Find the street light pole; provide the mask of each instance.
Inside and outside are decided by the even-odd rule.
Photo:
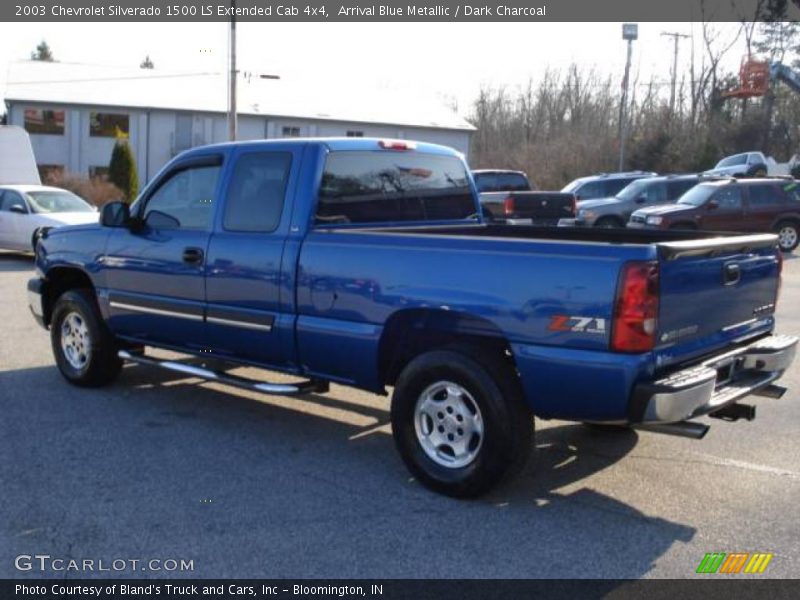
[[[627,41],[627,56],[624,76],[622,88],[622,94],[619,113],[619,138],[620,142],[619,159],[619,171],[623,171],[625,160],[625,149],[627,134],[627,126],[626,111],[628,99],[628,88],[630,69],[632,54],[632,42],[638,38],[638,24],[625,23],[623,26],[623,39]]]
[[[229,54],[230,58],[229,79],[229,96],[228,119],[228,135],[229,141],[235,141],[237,138],[237,131],[238,127],[237,118],[237,79],[236,56],[236,29],[235,10],[236,4],[235,0],[231,0],[232,13],[231,17],[229,35]]]

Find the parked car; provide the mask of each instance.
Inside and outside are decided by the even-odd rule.
[[[755,151],[737,154],[726,157],[719,161],[713,169],[703,172],[704,176],[754,177],[763,177],[769,175],[789,175],[792,163],[777,163],[772,157],[768,157],[762,152]]]
[[[638,208],[674,202],[688,190],[696,185],[700,179],[698,175],[671,175],[643,178],[633,181],[612,198],[579,201],[576,206],[576,215],[574,219],[564,219],[559,222],[559,226],[600,227],[607,228],[624,227],[633,212]]]
[[[488,220],[510,224],[527,224],[539,226],[556,226],[560,219],[575,216],[575,199],[572,194],[556,192],[533,191],[526,174],[520,171],[486,170],[471,171],[479,193],[479,198],[483,213]]]
[[[195,148],[176,157],[148,184],[134,205],[107,203],[100,224],[50,230],[37,244],[36,276],[27,283],[30,308],[39,323],[49,328],[56,365],[68,383],[95,387],[115,380],[124,360],[259,392],[283,395],[325,394],[331,381],[383,394],[392,386],[391,421],[395,445],[417,482],[454,497],[482,494],[521,465],[532,450],[533,417],[625,424],[699,438],[709,426],[686,420],[707,414],[727,419],[755,416],[740,400],[773,384],[792,363],[798,338],[773,335],[780,264],[775,235],[721,237],[695,232],[648,232],[516,227],[484,223],[463,157],[451,148],[405,140],[345,139],[240,142]],[[243,364],[287,373],[303,380],[279,384],[229,373],[231,367]],[[188,361],[158,358],[149,348],[168,348],[192,356]]]
[[[800,185],[796,180],[782,179],[725,179],[702,183],[687,192],[673,205],[659,206],[640,209],[632,214],[628,227],[635,228],[670,229],[699,229],[709,231],[740,232],[777,232],[780,248],[787,253],[796,248],[800,239]]]
[[[69,191],[53,187],[37,185],[0,185],[0,248],[24,252],[34,250],[37,238],[43,230],[69,225],[98,223],[98,214],[95,208],[84,200]]]
[[[574,194],[577,201],[612,197],[633,181],[643,178],[657,176],[656,172],[634,171],[628,172],[604,173],[575,179],[564,187],[561,192]]]

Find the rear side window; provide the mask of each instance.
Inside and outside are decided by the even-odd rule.
[[[601,197],[606,195],[604,186],[603,186],[602,182],[597,181],[595,182],[588,182],[578,187],[574,192],[578,196],[582,199],[591,199]]]
[[[668,182],[667,187],[667,195],[669,200],[676,200],[686,192],[697,184],[697,180],[692,179],[690,180],[681,180]]]
[[[618,179],[608,180],[603,183],[603,192],[599,195],[609,197],[614,196],[629,184],[637,179],[631,178],[620,178]]]
[[[250,232],[273,232],[278,226],[283,208],[286,189],[291,166],[291,154],[277,152],[246,153],[237,160],[229,187],[223,222],[223,228],[229,231]]]
[[[789,201],[800,201],[800,184],[793,182],[783,187]]]
[[[767,206],[779,204],[783,201],[783,192],[778,186],[772,185],[753,185],[749,187],[749,204],[752,206]]]
[[[476,208],[463,162],[455,157],[409,152],[342,152],[332,152],[328,157],[323,175],[316,218],[318,223],[373,223],[399,221],[425,221],[466,219],[475,214]]]

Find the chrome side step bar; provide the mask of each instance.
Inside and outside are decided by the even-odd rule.
[[[325,393],[329,391],[329,382],[321,380],[309,380],[296,383],[279,384],[259,381],[245,378],[200,366],[196,366],[178,361],[161,360],[146,356],[144,354],[125,350],[119,350],[118,355],[121,359],[139,364],[158,367],[175,372],[252,391],[276,395],[301,395],[313,393]]]
[[[696,422],[682,421],[683,422],[669,423],[633,424],[634,429],[683,437],[694,439],[702,439],[706,434],[711,426]]]

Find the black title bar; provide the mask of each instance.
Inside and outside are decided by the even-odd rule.
[[[0,21],[81,22],[225,21],[234,18],[239,21],[262,22],[300,21],[427,22],[582,22],[586,21],[613,22],[799,20],[800,16],[800,0],[703,0],[522,0],[461,2],[457,0],[385,0],[378,2],[367,0],[328,1],[324,0],[221,0],[44,0],[0,2]]]

